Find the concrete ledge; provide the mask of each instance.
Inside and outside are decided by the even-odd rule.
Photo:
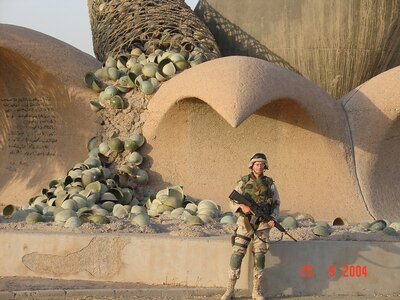
[[[231,251],[229,236],[202,238],[182,238],[161,234],[157,235],[137,234],[102,234],[96,235],[12,232],[0,232],[0,255],[4,258],[0,262],[0,277],[25,276],[59,279],[123,282],[156,285],[165,285],[165,287],[143,288],[143,295],[148,296],[150,292],[158,296],[181,295],[195,295],[192,290],[197,290],[201,293],[219,293],[226,284],[228,267]],[[271,244],[267,259],[266,273],[263,280],[263,288],[269,296],[342,295],[352,295],[399,294],[400,268],[400,242],[338,241],[321,241],[283,242]],[[247,255],[242,266],[242,275],[236,288],[247,290],[251,288],[251,255]],[[130,289],[107,289],[101,289],[102,296],[108,290],[111,297],[132,293]],[[71,297],[79,290],[67,290],[66,295]],[[135,295],[141,294],[141,288],[134,288]],[[24,297],[24,292],[17,292],[16,297]],[[0,296],[6,299],[11,295],[7,293]],[[62,293],[54,296],[62,298]]]

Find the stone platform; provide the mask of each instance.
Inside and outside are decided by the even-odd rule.
[[[166,234],[72,234],[20,232],[1,232],[0,256],[4,259],[0,260],[0,277],[16,276],[73,280],[88,280],[100,282],[113,282],[139,284],[207,288],[218,288],[226,286],[227,268],[231,251],[229,236],[200,238],[190,238],[172,237]],[[315,240],[295,242],[284,241],[270,245],[270,250],[267,256],[267,269],[262,286],[270,296],[337,295],[393,295],[399,293],[400,267],[399,260],[400,242],[340,241]],[[238,289],[247,290],[251,288],[251,256],[247,255],[242,265],[242,275],[237,285]]]

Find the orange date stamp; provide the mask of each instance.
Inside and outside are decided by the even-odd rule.
[[[332,265],[328,268],[327,272],[329,277],[332,278],[337,277],[335,276],[342,277],[347,277],[351,278],[356,277],[367,277],[367,266],[363,265],[345,265],[342,267],[337,267]],[[315,274],[314,270],[312,265],[303,265],[302,267],[301,265],[300,276],[302,278],[313,278]]]

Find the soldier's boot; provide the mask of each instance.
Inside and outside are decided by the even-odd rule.
[[[227,289],[223,295],[222,295],[220,299],[223,300],[229,300],[234,298],[235,285],[237,280],[236,278],[229,278],[228,282]]]
[[[256,274],[254,277],[253,283],[252,298],[254,300],[265,300],[266,298],[262,295],[261,282],[261,274]]]

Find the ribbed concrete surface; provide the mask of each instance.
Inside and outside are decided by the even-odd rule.
[[[366,81],[382,72],[400,64],[400,1],[393,0],[264,0],[201,0],[195,10],[196,15],[206,23],[217,41],[223,56],[234,55],[242,55],[260,58],[301,74],[314,82],[336,98],[339,98]],[[249,64],[249,72],[253,68]]]

